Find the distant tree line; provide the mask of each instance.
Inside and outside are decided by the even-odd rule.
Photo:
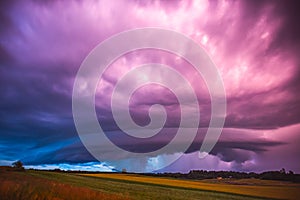
[[[204,179],[211,179],[224,178],[231,179],[229,178],[240,179],[255,178],[259,179],[268,180],[278,180],[285,181],[300,182],[300,174],[294,174],[292,171],[286,172],[284,168],[280,169],[282,170],[276,171],[269,171],[261,173],[249,172],[250,173],[245,172],[227,171],[216,171],[196,170],[192,170],[188,173],[155,173],[157,174],[150,173],[144,174],[146,175],[164,177],[169,177],[183,179],[195,179],[199,180]]]
[[[253,178],[265,180],[278,180],[285,181],[300,182],[300,174],[296,174],[292,171],[287,171],[283,168],[278,171],[269,171],[260,173],[250,172],[224,171],[218,171],[196,170],[192,170],[188,173],[142,173],[143,175],[163,177],[169,177],[183,179],[193,179],[197,180],[206,179],[216,179],[220,178],[231,179],[231,178],[236,179],[244,179]],[[63,171],[58,168],[53,170],[41,170],[44,171],[67,172],[68,173],[98,173],[100,172],[82,171],[78,170],[74,171],[69,170],[67,171]],[[21,161],[17,161],[12,164],[13,169],[20,171],[24,171],[23,163]],[[121,170],[123,171],[117,172],[107,172],[110,173],[128,173],[125,168]],[[30,170],[36,170],[35,168]],[[134,172],[130,174],[135,174]]]

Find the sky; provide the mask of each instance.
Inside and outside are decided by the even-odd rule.
[[[252,171],[256,172],[285,169],[300,173],[299,155],[300,129],[300,49],[299,3],[295,1],[248,1],[244,0],[230,1],[197,0],[185,1],[112,1],[108,0],[96,1],[43,1],[30,0],[26,1],[1,1],[0,6],[0,165],[10,165],[13,161],[20,160],[28,167],[74,169],[108,171],[125,167],[129,171],[146,171],[154,166],[160,166],[176,158],[173,163],[159,170],[159,172],[187,172],[195,169],[218,170]],[[205,50],[215,64],[222,78],[226,94],[227,108],[223,130],[218,142],[205,158],[199,159],[198,152],[209,125],[211,114],[211,103],[209,93],[203,79],[188,62],[174,54],[156,49],[146,49],[133,51],[116,59],[104,72],[97,86],[95,101],[95,107],[99,123],[106,134],[125,149],[123,154],[119,154],[109,147],[99,145],[102,159],[98,160],[85,148],[79,137],[74,123],[72,111],[72,93],[76,75],[83,61],[96,46],[113,35],[127,30],[144,27],[154,27],[177,31],[191,38]],[[168,116],[161,135],[151,140],[130,141],[121,136],[111,110],[111,100],[113,91],[121,77],[145,63],[155,63],[167,64],[182,74],[194,89],[200,109],[200,123],[196,130],[197,135],[186,151],[181,152],[174,148],[164,153],[156,154],[151,158],[143,154],[166,144],[176,133],[181,118],[180,103],[172,91],[159,85],[151,84],[138,88],[131,97],[128,105],[132,119],[137,125],[144,126],[150,122],[149,109],[152,105],[158,103],[163,105]],[[162,72],[154,74],[158,79],[172,81],[172,77]],[[139,78],[148,78],[154,73],[150,70],[139,74],[132,82]],[[142,153],[134,161],[126,151]],[[193,118],[194,109],[189,102],[185,102],[190,111],[190,118]],[[124,104],[122,90],[115,102]],[[185,127],[186,135],[194,128]],[[181,95],[186,95],[186,90],[178,90]],[[183,137],[177,145],[185,142]]]

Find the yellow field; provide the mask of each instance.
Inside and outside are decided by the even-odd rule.
[[[201,181],[183,180],[173,179],[169,178],[153,177],[131,174],[122,174],[102,173],[97,174],[81,174],[79,175],[88,176],[109,179],[116,179],[126,181],[130,181],[144,183],[159,185],[175,187],[195,189],[213,191],[245,195],[260,197],[279,199],[300,199],[300,185],[298,184],[287,183],[278,181],[270,181],[246,179],[242,180],[238,180],[232,184],[226,183],[222,180],[218,182],[213,183],[205,180]],[[249,181],[250,185],[246,183]]]

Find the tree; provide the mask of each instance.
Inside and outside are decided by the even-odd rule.
[[[290,169],[288,174],[293,175],[294,175],[294,172],[291,170]]]
[[[285,168],[282,168],[280,171],[281,174],[285,174],[286,173]]]
[[[17,161],[13,163],[12,162],[12,166],[18,170],[24,170],[23,164],[20,160],[18,161]]]

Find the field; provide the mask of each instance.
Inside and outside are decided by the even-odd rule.
[[[159,185],[171,187],[187,189],[191,189],[222,192],[225,193],[230,193],[244,195],[260,197],[285,199],[286,198],[292,199],[297,196],[299,198],[300,189],[299,185],[285,182],[276,181],[272,181],[253,179],[231,180],[205,180],[199,181],[183,180],[179,180],[168,178],[163,178],[151,177],[127,174],[109,174],[102,173],[100,174],[82,174],[82,175],[102,178],[129,181],[148,184]]]
[[[26,172],[3,172],[3,170],[0,174],[0,200],[41,200],[39,199],[47,200],[56,200],[67,199],[82,200],[93,199],[110,200],[114,200],[131,199],[121,194],[111,194],[94,190],[86,187],[82,187],[71,184],[67,184],[60,181],[54,181],[49,179],[41,178],[36,176],[32,176]]]
[[[135,199],[223,199],[250,199],[300,199],[300,185],[291,183],[275,181],[265,181],[253,179],[241,180],[206,180],[200,181],[182,180],[167,178],[154,177],[131,174],[101,173],[95,174],[77,174],[61,172],[31,171],[20,172],[0,170],[0,196],[2,200],[17,199],[47,199],[51,200],[66,199]]]

